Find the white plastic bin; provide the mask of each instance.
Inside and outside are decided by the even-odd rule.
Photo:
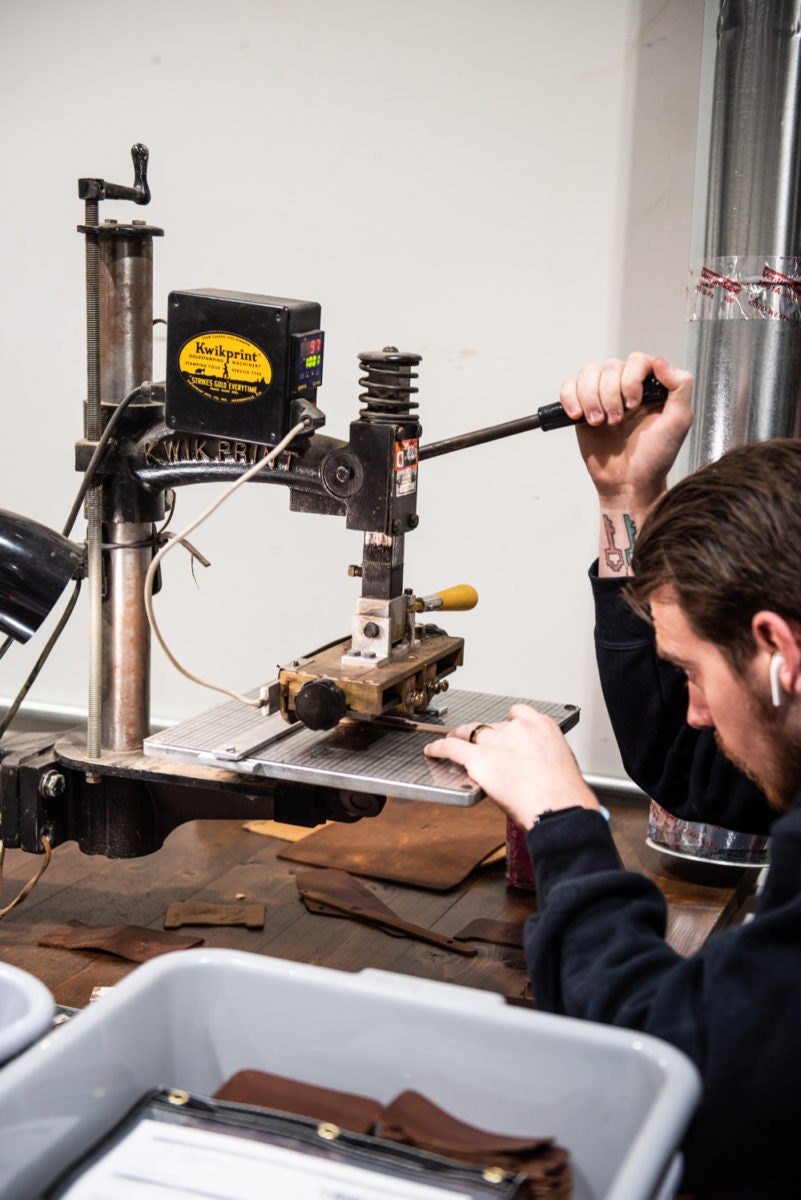
[[[679,1181],[677,1148],[700,1091],[696,1069],[673,1047],[647,1036],[507,1005],[495,994],[374,970],[353,974],[234,951],[197,949],[163,956],[136,969],[112,991],[0,1070],[0,1194],[7,1200],[34,1200],[64,1166],[111,1126],[143,1092],[161,1085],[209,1094],[239,1068],[257,1068],[388,1101],[404,1088],[413,1088],[464,1120],[501,1133],[554,1136],[572,1152],[576,1200],[649,1200],[670,1195]]]
[[[46,1032],[53,1021],[55,1005],[51,992],[36,977],[21,969],[6,963],[0,963],[0,1064],[14,1057]]]

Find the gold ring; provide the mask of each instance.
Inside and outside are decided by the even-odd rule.
[[[471,744],[476,744],[478,734],[483,730],[492,728],[491,724],[483,723],[475,726],[470,733],[468,739]]]

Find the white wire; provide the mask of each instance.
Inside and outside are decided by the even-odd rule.
[[[146,614],[153,635],[171,664],[185,677],[201,686],[220,692],[246,705],[257,708],[262,706],[264,700],[248,698],[224,686],[207,681],[194,674],[180,664],[167,646],[158,628],[153,609],[153,590],[156,573],[167,552],[180,544],[226,500],[240,487],[273,462],[300,433],[309,428],[308,421],[304,419],[293,427],[285,437],[261,459],[243,474],[183,530],[162,546],[153,558],[146,576],[144,586],[144,597]]]

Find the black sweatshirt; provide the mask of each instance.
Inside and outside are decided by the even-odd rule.
[[[666,906],[660,889],[641,875],[622,870],[606,820],[596,812],[580,809],[552,815],[527,835],[536,877],[540,912],[526,923],[526,951],[535,1001],[540,1009],[643,1031],[668,1041],[686,1053],[702,1073],[703,1095],[684,1144],[686,1188],[708,1196],[798,1197],[801,1193],[801,1154],[794,1136],[801,1136],[801,800],[771,826],[771,865],[752,920],[713,936],[690,958],[682,958],[665,943]],[[604,688],[625,764],[641,787],[680,816],[757,832],[767,831],[772,821],[762,794],[720,756],[708,731],[692,731],[683,720],[685,693],[679,673],[657,661],[649,627],[625,608],[617,581],[596,581],[597,646]]]

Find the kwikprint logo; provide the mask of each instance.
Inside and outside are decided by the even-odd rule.
[[[195,336],[186,342],[179,353],[178,368],[185,383],[204,397],[225,404],[248,402],[262,395],[267,391],[273,376],[272,367],[266,355],[258,346],[244,338],[219,331],[213,331]]]

